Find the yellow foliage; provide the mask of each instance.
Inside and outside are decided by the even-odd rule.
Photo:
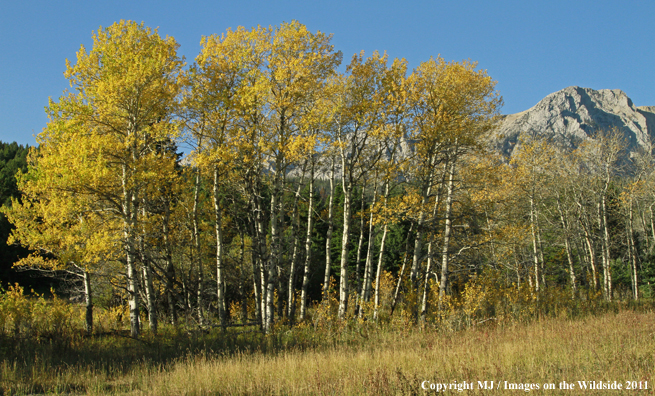
[[[129,313],[126,305],[124,304],[102,309],[94,309],[94,327],[96,332],[100,333],[104,332],[117,331],[124,329],[129,323]],[[84,321],[84,318],[80,316],[80,321]]]
[[[42,295],[28,296],[24,294],[24,289],[17,284],[13,286],[9,286],[8,290],[0,295],[0,334],[10,334],[14,336],[31,337],[38,339],[44,337],[67,337],[77,332],[81,332],[82,322],[78,320],[80,310],[78,306],[71,305],[55,296],[51,299],[47,299]]]

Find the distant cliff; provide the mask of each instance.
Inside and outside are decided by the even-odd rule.
[[[622,90],[596,90],[573,86],[548,95],[533,107],[525,111],[505,116],[499,128],[493,134],[491,140],[492,147],[507,157],[511,157],[512,153],[519,143],[520,137],[546,139],[561,148],[575,148],[582,140],[592,137],[597,130],[605,130],[616,127],[623,131],[631,151],[646,144],[648,137],[655,135],[655,106],[635,107],[630,98]]]

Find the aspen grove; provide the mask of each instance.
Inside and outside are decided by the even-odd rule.
[[[15,227],[8,242],[22,244],[34,252],[15,265],[72,275],[79,281],[86,308],[86,330],[92,333],[95,298],[101,295],[105,305],[129,304],[130,335],[137,338],[146,325],[156,335],[159,321],[204,327],[255,324],[268,335],[280,324],[295,325],[327,315],[334,321],[391,321],[396,317],[417,324],[441,324],[456,312],[467,323],[510,315],[531,304],[558,304],[650,296],[655,240],[653,152],[642,151],[627,155],[627,141],[620,130],[599,131],[575,148],[561,150],[537,138],[524,142],[510,161],[490,151],[487,139],[500,120],[501,98],[491,77],[473,61],[450,62],[434,56],[410,71],[406,59],[389,59],[386,54],[355,54],[341,72],[343,54],[331,45],[331,35],[311,31],[296,21],[273,27],[241,28],[202,38],[200,55],[188,66],[177,54],[177,41],[135,22],[123,21],[94,32],[92,49],[80,48],[75,62],[67,61],[65,74],[72,88],[45,108],[50,120],[28,156],[28,172],[16,175],[21,196],[4,213]]]

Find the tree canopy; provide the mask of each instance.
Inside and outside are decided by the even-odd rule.
[[[618,287],[638,298],[652,272],[650,263],[655,239],[653,208],[651,153],[625,158],[621,131],[601,131],[576,150],[558,151],[543,141],[525,141],[511,163],[487,149],[486,137],[497,126],[502,101],[493,79],[474,62],[430,58],[409,72],[405,59],[390,59],[385,53],[355,54],[341,73],[342,54],[331,44],[331,35],[310,31],[296,20],[276,27],[239,28],[201,39],[201,52],[189,68],[178,56],[176,41],[136,22],[122,21],[94,32],[92,49],[80,48],[76,62],[67,62],[65,74],[72,87],[46,108],[49,120],[25,166],[18,148],[3,147],[3,183],[20,168],[17,185],[1,184],[4,202],[13,195],[12,207],[3,210],[16,227],[10,239],[46,255],[23,260],[24,265],[46,266],[76,273],[84,283],[89,316],[92,311],[92,291],[104,283],[109,293],[129,301],[132,336],[138,336],[145,319],[154,333],[161,318],[176,324],[180,312],[205,327],[215,318],[223,327],[236,320],[257,322],[268,333],[280,322],[294,323],[296,312],[305,320],[308,305],[333,306],[340,321],[353,316],[389,319],[398,305],[414,321],[438,320],[455,300],[469,298],[483,275],[497,289],[542,293],[549,288],[567,289],[574,298],[600,290],[609,301]],[[182,161],[177,153],[181,143],[191,148]]]

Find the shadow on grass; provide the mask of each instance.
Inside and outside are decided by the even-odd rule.
[[[120,378],[131,373],[146,371],[164,371],[177,361],[198,357],[217,358],[256,353],[273,354],[285,351],[313,349],[338,343],[335,338],[316,336],[310,328],[292,329],[281,324],[273,334],[264,335],[257,326],[224,329],[219,328],[188,330],[183,327],[164,326],[156,336],[146,331],[137,339],[129,337],[129,331],[118,331],[89,335],[79,332],[50,333],[36,338],[0,335],[0,395],[19,393],[83,393],[93,388],[96,394],[126,392],[134,388],[129,384],[111,383],[112,379]],[[95,384],[89,376],[101,378]]]
[[[235,355],[262,354],[272,355],[285,352],[350,347],[373,348],[392,333],[400,331],[421,331],[419,326],[400,329],[389,323],[378,324],[352,320],[343,322],[329,321],[327,327],[313,326],[306,322],[293,328],[280,324],[271,335],[263,335],[256,326],[235,328],[213,328],[206,330],[188,330],[182,327],[164,326],[157,336],[145,331],[139,339],[129,338],[129,332],[111,332],[88,336],[80,332],[64,331],[42,335],[37,338],[27,338],[0,334],[0,394],[61,393],[88,393],[101,394],[124,393],[139,389],[145,385],[138,378],[169,370],[172,365],[184,359],[209,358],[213,359],[228,358]],[[643,302],[623,302],[598,304],[593,310],[569,311],[569,317],[580,317],[624,310],[652,312],[655,304],[651,301]],[[557,316],[557,312],[553,311],[535,317]],[[488,326],[498,326],[490,320]],[[446,331],[434,326],[435,331]]]

